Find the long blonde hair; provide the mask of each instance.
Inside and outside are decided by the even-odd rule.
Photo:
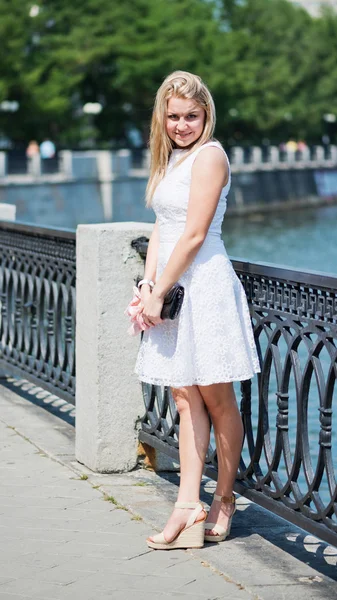
[[[205,110],[205,120],[203,132],[190,151],[183,155],[177,164],[181,163],[196,149],[212,138],[215,126],[216,117],[213,99],[208,89],[199,76],[193,74],[185,71],[176,71],[167,76],[157,92],[152,116],[150,138],[150,148],[151,158],[150,173],[146,191],[146,205],[150,206],[155,189],[165,174],[168,162],[173,149],[173,143],[166,131],[167,108],[168,100],[173,97],[196,100],[194,101]]]

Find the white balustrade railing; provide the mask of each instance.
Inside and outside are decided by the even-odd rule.
[[[115,151],[76,151],[64,150],[59,152],[59,171],[50,175],[41,173],[41,160],[39,155],[32,157],[28,162],[28,170],[26,175],[20,174],[20,179],[24,177],[38,179],[42,176],[45,180],[47,177],[69,179],[89,179],[96,178],[101,182],[102,166],[104,161],[104,182],[135,177],[148,178],[150,163],[149,150],[143,150],[141,160],[135,169],[132,165],[132,151],[127,148]],[[325,147],[318,145],[310,147],[303,145],[299,150],[289,147],[281,148],[272,145],[264,148],[257,146],[244,148],[240,146],[229,147],[230,161],[233,172],[250,172],[254,171],[317,168],[337,168],[337,145],[332,145]],[[8,177],[15,179],[17,175],[9,175],[8,168],[8,157],[6,152],[0,152],[0,181]]]
[[[263,151],[260,147],[247,148],[246,153],[242,147],[231,147],[230,152],[231,165],[233,172],[267,170],[276,170],[314,168],[326,167],[331,168],[337,167],[337,145],[332,145],[325,147],[317,145],[312,147],[304,146],[297,150],[290,148],[280,148],[276,146],[270,146]]]

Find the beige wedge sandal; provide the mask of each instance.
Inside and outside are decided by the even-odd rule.
[[[207,535],[205,534],[204,538],[206,542],[220,542],[225,540],[230,533],[231,525],[233,516],[236,510],[236,502],[234,494],[230,496],[220,496],[214,493],[214,498],[216,501],[220,501],[224,503],[230,503],[234,505],[233,511],[228,521],[227,530],[219,524],[215,523],[205,523],[205,530],[210,530],[214,531],[218,535]]]
[[[204,544],[204,537],[205,521],[207,517],[207,514],[201,502],[193,503],[175,502],[175,508],[186,509],[194,509],[187,522],[186,525],[171,542],[167,542],[162,532],[153,536],[151,536],[153,540],[147,539],[147,545],[151,548],[161,550],[196,548],[201,548]],[[199,516],[204,510],[204,518],[197,520]]]

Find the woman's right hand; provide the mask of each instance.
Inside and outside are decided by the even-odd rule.
[[[141,300],[143,305],[144,305],[146,301],[147,301],[151,294],[151,289],[149,285],[145,284],[144,283],[141,287]]]

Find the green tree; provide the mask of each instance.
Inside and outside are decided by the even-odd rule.
[[[335,57],[337,17],[335,13],[327,12],[321,19],[314,19],[304,10],[284,0],[223,0],[221,16],[224,32],[222,43],[223,51],[217,54],[218,59],[214,69],[214,75],[218,98],[226,106],[220,127],[234,141],[259,142],[263,137],[278,142],[292,136],[318,141],[322,132],[322,112],[337,112],[336,97],[337,85]],[[223,79],[218,75],[222,72],[227,74]]]
[[[24,136],[23,114],[28,116],[31,107],[30,96],[30,90],[24,86],[22,75],[27,68],[28,58],[33,41],[33,32],[30,28],[31,24],[29,15],[30,3],[25,0],[0,0],[0,28],[1,50],[0,73],[0,102],[6,100],[17,101],[20,107],[18,114],[12,114],[5,112],[0,112],[0,130],[17,139]]]
[[[174,69],[180,68],[201,72],[212,63],[212,52],[218,27],[213,4],[197,0],[126,0],[122,3],[117,0],[87,0],[68,2],[64,0],[40,1],[40,11],[26,31],[26,43],[19,42],[18,54],[24,55],[14,78],[20,87],[28,90],[27,102],[24,107],[26,112],[29,105],[30,123],[23,128],[32,136],[32,132],[51,133],[65,143],[75,143],[83,123],[81,108],[86,102],[99,101],[103,106],[103,111],[95,120],[100,140],[123,139],[127,126],[134,125],[145,131],[149,121],[155,91],[165,75]],[[9,129],[12,136],[16,131]],[[0,7],[5,1],[0,0]]]
[[[61,145],[76,145],[94,136],[100,145],[124,144],[128,129],[135,126],[141,130],[146,142],[152,106],[156,90],[166,75],[177,68],[199,73],[209,85],[214,95],[217,107],[217,136],[228,143],[259,143],[264,137],[275,143],[291,135],[318,142],[323,131],[325,113],[337,113],[337,82],[336,63],[337,15],[328,11],[319,19],[314,19],[305,11],[284,0],[123,0],[71,0],[36,0],[37,9],[32,10],[32,0],[0,0],[0,38],[2,42],[2,60],[0,64],[0,100],[17,100],[21,107],[15,115],[0,113],[0,130],[16,141],[49,135]],[[86,102],[100,102],[103,107],[102,113],[88,120],[81,109]]]

